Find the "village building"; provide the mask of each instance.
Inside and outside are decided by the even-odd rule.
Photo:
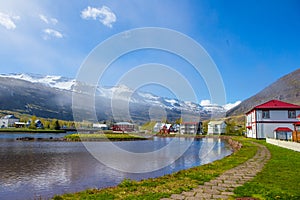
[[[159,132],[162,128],[164,124],[165,123],[160,122],[156,122],[154,126],[153,127],[153,132]]]
[[[208,124],[208,130],[207,134],[210,135],[218,135],[225,134],[226,130],[226,122],[221,120],[217,121],[210,121]]]
[[[92,126],[94,129],[107,130],[108,130],[108,128],[107,124],[94,123]]]
[[[180,124],[180,134],[202,134],[202,122],[184,122]]]
[[[159,122],[155,123],[155,124],[153,128],[153,132],[157,132],[167,134],[171,132],[176,132],[178,128],[176,124],[173,125],[171,124]]]
[[[121,132],[133,132],[135,129],[135,125],[131,123],[127,122],[119,122],[114,124],[112,129],[114,130],[112,131]]]
[[[7,115],[3,117],[0,120],[0,127],[2,128],[13,127],[15,126],[15,122],[19,122],[21,120],[13,115]]]
[[[22,128],[26,127],[26,123],[24,122],[15,122],[14,125],[16,128]]]
[[[278,140],[282,137],[290,137],[290,130],[293,130],[294,128],[293,124],[298,121],[296,116],[300,114],[300,106],[277,100],[272,100],[256,106],[246,113],[246,136],[250,138],[264,139],[265,138],[274,138],[279,137]]]
[[[159,131],[159,133],[164,134],[170,134],[170,132],[173,132],[172,124],[169,124],[163,123]]]

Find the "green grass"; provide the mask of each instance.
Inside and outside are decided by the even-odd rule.
[[[153,130],[153,128],[156,123],[155,121],[150,121],[142,125],[140,129],[143,130],[151,130],[149,131]]]
[[[66,135],[65,138],[70,141],[87,141],[108,140],[106,139],[113,140],[146,140],[147,138],[132,134],[123,134],[115,133],[117,134],[112,133],[108,134],[99,133],[89,134],[78,133],[74,134]]]
[[[71,194],[66,194],[59,196],[55,196],[54,199],[125,199],[134,199],[138,200],[143,199],[158,199],[171,196],[171,194],[180,193],[183,191],[188,191],[220,175],[225,171],[234,167],[244,162],[255,155],[258,148],[247,140],[242,138],[237,139],[243,143],[243,148],[229,156],[221,160],[216,161],[212,163],[177,172],[172,174],[140,181],[135,181],[126,179],[117,186],[100,190],[96,189],[91,189]]]
[[[37,129],[21,128],[2,128],[1,127],[0,132],[12,133],[16,132],[20,133],[24,132],[22,133],[65,133],[65,131],[64,130],[60,130],[46,129]]]
[[[262,172],[257,175],[253,180],[247,183],[240,187],[236,188],[234,192],[237,197],[255,197],[261,199],[300,199],[300,153],[272,145],[265,142],[259,141],[264,145],[270,150],[272,157],[270,161],[266,164]]]

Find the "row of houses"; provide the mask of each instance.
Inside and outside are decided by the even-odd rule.
[[[262,139],[267,138],[282,139],[287,140],[300,141],[299,133],[300,135],[300,106],[277,100],[271,100],[262,104],[261,104],[254,107],[246,113],[246,136],[250,138]]]
[[[183,134],[196,134],[198,135],[203,134],[203,126],[202,122],[184,122],[180,124],[170,124],[158,122],[154,125],[153,130],[153,132],[159,132],[164,134],[168,134],[172,132]],[[225,121],[210,121],[208,124],[208,130],[207,134],[212,135],[220,135],[225,133],[226,129],[226,125]]]
[[[114,124],[113,123],[112,127],[110,127],[106,124],[99,123],[95,123],[91,126],[95,129],[106,130],[108,130],[110,129],[116,132],[134,132],[136,128],[135,124],[128,122],[118,122]]]
[[[13,127],[20,128],[25,127],[29,127],[31,123],[31,120],[25,123],[26,122],[20,122],[20,118],[18,118],[13,115],[7,115],[0,118],[0,128],[6,128]],[[34,123],[37,128],[42,128],[44,127],[42,123],[38,118]]]

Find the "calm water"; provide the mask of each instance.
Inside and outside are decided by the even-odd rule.
[[[157,177],[177,171],[217,160],[231,154],[231,150],[225,142],[218,139],[196,139],[184,155],[177,160],[172,164],[160,170],[147,173],[126,173],[114,170],[104,165],[97,160],[88,152],[83,144],[79,142],[47,142],[39,141],[31,142],[17,141],[16,138],[21,137],[35,137],[39,138],[44,137],[61,137],[65,134],[0,134],[0,199],[36,199],[41,196],[44,199],[50,198],[56,194],[68,193],[83,190],[89,188],[101,188],[116,185],[126,178],[138,180],[153,177]],[[146,152],[156,150],[163,147],[170,142],[173,138],[154,138],[153,140],[141,141],[137,141],[115,142],[119,147],[134,152]],[[183,142],[187,142],[191,139],[179,139]],[[157,159],[165,159],[161,157]]]

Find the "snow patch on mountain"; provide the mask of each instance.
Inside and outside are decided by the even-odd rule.
[[[227,109],[227,111],[237,106],[241,103],[241,101],[237,101],[234,103],[229,103],[223,106],[226,111]]]
[[[146,104],[152,106],[157,106],[174,110],[183,110],[195,112],[203,112],[201,111],[210,112],[225,112],[230,109],[240,104],[241,100],[234,103],[229,103],[225,105],[219,106],[221,105],[212,104],[210,100],[201,100],[200,104],[189,101],[181,101],[181,100],[162,97],[157,96],[153,94],[139,91],[134,91],[130,88],[125,85],[116,85],[118,86],[106,87],[102,87],[98,86],[96,89],[96,95],[102,97],[115,100],[119,100],[128,101],[131,103],[137,103]],[[44,75],[34,74],[2,74],[0,77],[4,77],[18,79],[31,82],[32,83],[39,83],[57,89],[73,91],[73,90],[78,82],[74,79],[67,78],[59,76]]]
[[[230,103],[223,105],[219,105],[211,103],[211,101],[209,100],[201,100],[200,104],[205,110],[209,111],[213,111],[217,110],[221,111],[224,110],[222,111],[227,111],[240,104],[241,102],[242,101],[237,101],[234,103]]]
[[[70,79],[59,76],[44,75],[32,74],[1,74],[0,77],[2,77],[18,79],[26,81],[33,83],[40,83],[50,87],[56,88],[64,90],[72,90],[73,86],[75,85],[76,81],[75,79]]]

